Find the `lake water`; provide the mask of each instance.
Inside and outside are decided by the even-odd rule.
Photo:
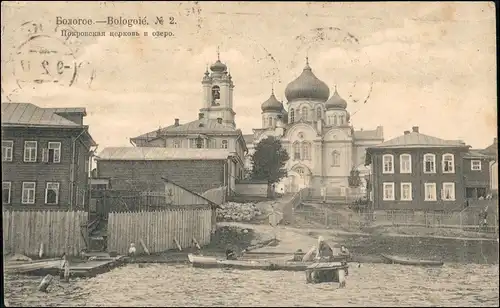
[[[499,265],[470,265],[448,264],[441,268],[432,268],[379,264],[364,264],[359,268],[351,266],[345,289],[338,289],[337,283],[306,284],[304,272],[264,271],[242,271],[226,269],[198,269],[183,265],[150,264],[140,268],[138,264],[131,264],[93,278],[74,280],[68,284],[60,283],[56,277],[47,294],[35,291],[42,277],[33,277],[9,276],[5,277],[4,290],[5,297],[11,306],[143,306],[327,306],[499,306]]]

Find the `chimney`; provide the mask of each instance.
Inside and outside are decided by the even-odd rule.
[[[222,124],[222,118],[217,118],[217,122],[220,124]]]
[[[203,113],[199,113],[199,119],[203,119],[204,118],[204,114]]]
[[[419,133],[419,127],[417,126],[413,126],[412,129],[413,132],[418,133]]]
[[[404,135],[406,135],[410,134],[410,131],[406,130],[405,132],[404,130]]]
[[[176,118],[174,124],[175,126],[179,126],[179,119]]]

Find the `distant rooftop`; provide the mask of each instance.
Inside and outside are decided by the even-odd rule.
[[[141,161],[151,161],[174,160],[221,160],[226,159],[231,155],[228,149],[202,149],[180,148],[148,147],[109,147],[103,149],[97,156],[96,160],[100,160]]]
[[[423,134],[419,132],[419,127],[413,127],[411,132],[407,131],[401,136],[394,138],[380,144],[376,145],[370,148],[401,148],[440,147],[468,147],[463,141],[459,140],[446,140],[431,136]]]
[[[158,129],[136,137],[130,139],[138,139],[148,139],[146,140],[157,138],[160,133],[160,135],[177,134],[199,134],[222,133],[238,133],[239,130],[229,127],[225,125],[214,120],[203,118],[183,124],[180,124],[178,120],[172,125]]]
[[[372,130],[362,130],[354,131],[353,135],[355,140],[382,140],[384,139],[382,126],[377,128],[378,129]]]
[[[1,103],[1,121],[2,125],[16,125],[39,126],[50,126],[73,127],[81,127],[82,125],[71,121],[57,114],[60,113],[81,113],[86,114],[85,108],[42,108],[30,103]]]

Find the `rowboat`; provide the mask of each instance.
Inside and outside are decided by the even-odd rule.
[[[391,255],[381,254],[382,258],[387,262],[385,263],[398,264],[405,265],[426,266],[442,266],[444,263],[441,261],[430,260],[414,259],[402,257],[395,256]]]
[[[227,268],[242,269],[265,270],[299,271],[305,271],[309,265],[316,263],[314,261],[308,262],[296,261],[292,261],[280,259],[268,260],[233,260],[219,259],[215,257],[203,256],[188,254],[188,258],[193,267],[210,268]]]
[[[59,260],[44,260],[28,262],[6,262],[4,265],[4,272],[9,273],[26,273],[33,272],[38,270],[55,269],[59,269],[62,264],[62,260],[58,259]]]

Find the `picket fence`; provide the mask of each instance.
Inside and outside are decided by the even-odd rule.
[[[201,247],[210,243],[212,227],[212,210],[206,207],[192,208],[181,208],[172,208],[156,211],[125,212],[119,213],[110,213],[108,220],[108,251],[114,251],[120,254],[127,254],[131,243],[134,243],[138,252],[142,253],[144,250],[140,241],[142,241],[150,253],[157,253],[172,249],[178,249],[174,239],[179,243],[182,248],[194,246],[193,239],[194,237]]]
[[[85,242],[81,232],[81,225],[86,225],[88,218],[88,213],[81,211],[47,211],[3,211],[2,224],[4,253],[18,253],[30,256],[38,256],[43,243],[43,256],[48,257],[58,257],[65,253],[70,256],[75,256],[79,255],[80,251],[85,248]]]

